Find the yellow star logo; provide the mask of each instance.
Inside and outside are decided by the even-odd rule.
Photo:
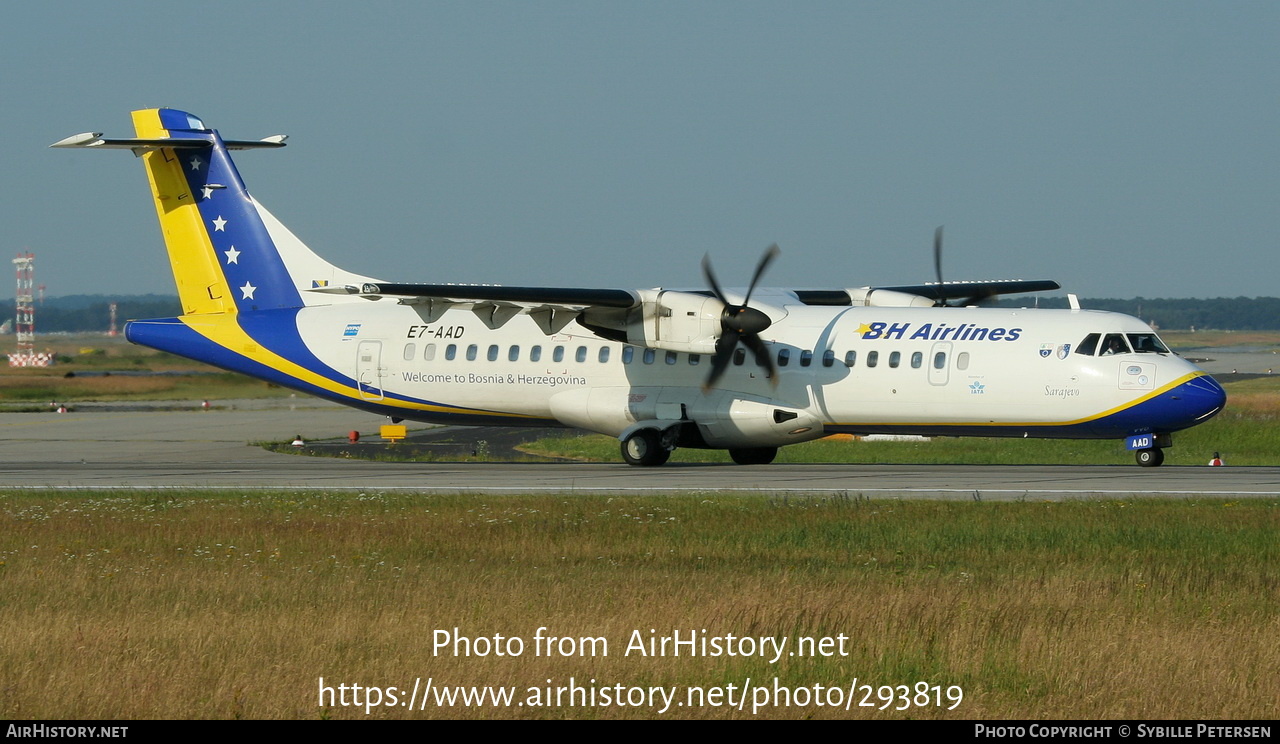
[[[855,332],[861,337],[872,330],[868,324],[862,323]]]

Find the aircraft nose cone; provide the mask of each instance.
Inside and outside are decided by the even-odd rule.
[[[1226,394],[1224,389],[1213,377],[1205,375],[1191,380],[1184,384],[1179,391],[1180,397],[1184,403],[1193,423],[1201,423],[1221,411],[1226,402]]]

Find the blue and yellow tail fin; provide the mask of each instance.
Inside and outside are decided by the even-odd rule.
[[[283,135],[254,141],[226,140],[193,115],[173,109],[159,108],[132,112],[137,139],[106,139],[98,133],[75,135],[52,146],[129,149],[143,159],[183,310],[185,315],[250,312],[333,302],[335,294],[310,294],[308,289],[357,286],[370,279],[341,270],[318,257],[250,196],[228,152],[233,149],[273,148],[285,146]]]

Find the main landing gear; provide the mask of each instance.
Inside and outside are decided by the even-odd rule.
[[[1138,465],[1145,467],[1159,467],[1164,461],[1164,454],[1162,448],[1153,447],[1135,451],[1135,457]]]
[[[640,429],[626,438],[621,445],[621,452],[624,459],[630,466],[647,467],[659,466],[667,462],[673,449],[664,445],[662,434],[654,429]]]
[[[650,467],[661,466],[667,462],[676,445],[677,438],[675,430],[664,432],[649,428],[638,430],[629,435],[621,444],[621,454],[627,464],[639,467]],[[751,448],[732,448],[728,450],[731,457],[735,463],[743,465],[762,465],[772,463],[779,449],[775,447],[753,447]]]

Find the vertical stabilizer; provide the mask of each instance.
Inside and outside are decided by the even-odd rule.
[[[183,310],[185,315],[217,314],[300,307],[342,300],[342,293],[309,293],[305,290],[357,286],[372,279],[339,269],[320,258],[261,206],[249,194],[229,154],[229,150],[283,147],[283,135],[256,141],[225,140],[194,115],[173,109],[159,108],[132,112],[137,139],[109,139],[93,132],[66,138],[52,146],[131,150],[143,159]]]
[[[215,136],[194,118],[183,115],[182,129],[186,130],[193,124],[200,129],[189,130],[189,139],[209,142],[209,146],[180,150],[174,147],[162,147],[141,152],[184,314],[234,312],[236,308],[227,280],[220,267],[197,197],[205,194],[195,188],[207,186],[208,164]],[[151,109],[132,112],[138,138],[156,140],[170,139],[170,132],[162,120],[162,113],[170,115],[164,117],[175,121],[180,112],[162,109]]]

